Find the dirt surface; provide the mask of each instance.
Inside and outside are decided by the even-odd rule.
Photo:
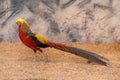
[[[65,43],[66,45],[71,46],[77,47],[83,49],[90,51],[95,52],[101,55],[102,55],[110,60],[109,62],[109,66],[108,67],[100,65],[96,63],[92,63],[90,64],[86,63],[87,60],[69,53],[58,50],[51,48],[42,49],[43,51],[44,52],[39,55],[40,52],[35,53],[30,49],[25,46],[20,42],[11,42],[13,43],[6,42],[2,42],[4,43],[0,43],[0,80],[120,80],[120,45],[118,44],[101,44],[83,43]],[[46,55],[48,59],[48,62],[46,62]]]

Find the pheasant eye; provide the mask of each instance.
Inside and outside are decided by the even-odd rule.
[[[21,24],[20,22],[16,22],[16,23],[19,27]]]

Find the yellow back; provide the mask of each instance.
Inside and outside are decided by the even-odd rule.
[[[40,42],[44,44],[48,42],[48,38],[47,40],[46,38],[41,36],[38,34],[35,35],[35,36]]]

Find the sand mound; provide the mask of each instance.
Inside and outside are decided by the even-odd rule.
[[[40,56],[38,51],[36,54],[30,49],[25,46],[20,42],[8,43],[10,42],[2,42],[4,43],[0,43],[0,80],[42,80],[120,80],[120,45],[118,44],[100,44],[82,43],[65,43],[66,45],[73,46],[84,49],[90,51],[95,52],[101,55],[102,55],[110,60],[109,63],[110,64],[108,67],[100,65],[96,63],[89,64],[85,62],[87,61],[87,60],[69,53],[61,51],[51,48],[43,49],[43,54],[42,52]],[[46,55],[48,58],[49,62],[46,62]]]

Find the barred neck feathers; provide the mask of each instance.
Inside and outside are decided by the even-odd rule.
[[[22,30],[22,32],[27,33],[31,33],[32,31],[30,29],[29,24],[26,20],[19,18],[21,19],[17,19],[16,22],[16,24],[20,27],[18,28]]]
[[[29,27],[29,26],[26,25],[26,24],[22,24],[19,26],[21,30],[25,33],[32,33],[32,32]]]

